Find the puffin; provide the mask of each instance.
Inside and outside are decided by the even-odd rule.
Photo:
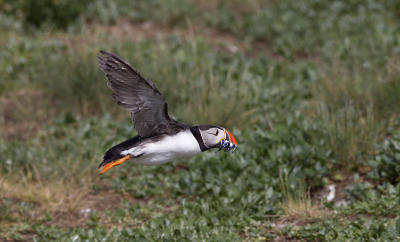
[[[151,81],[147,79],[126,61],[117,54],[100,51],[101,56],[97,56],[99,65],[108,80],[107,85],[113,92],[110,96],[116,100],[118,105],[131,112],[131,120],[138,135],[110,148],[105,154],[98,168],[102,168],[100,175],[103,174],[112,167],[120,165],[126,161],[130,161],[134,164],[144,165],[148,166],[159,165],[172,161],[176,159],[194,156],[211,149],[218,148],[217,152],[223,150],[226,152],[232,150],[232,154],[237,149],[237,142],[234,136],[224,128],[216,125],[206,125],[192,126],[178,122],[168,115],[167,102],[162,95]]]

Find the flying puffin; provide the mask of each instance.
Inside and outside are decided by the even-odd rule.
[[[114,166],[119,165],[128,160],[135,164],[148,165],[160,165],[181,158],[194,156],[212,148],[218,148],[226,152],[230,150],[234,151],[237,147],[237,142],[233,135],[222,127],[211,125],[190,126],[186,124],[180,123],[169,117],[167,110],[167,102],[152,82],[144,77],[133,67],[126,61],[115,53],[110,53],[103,51],[99,52],[104,56],[98,56],[98,61],[108,80],[107,86],[114,92],[110,95],[117,101],[118,105],[131,112],[131,118],[138,135],[111,148],[105,154],[103,160],[97,168],[103,167],[100,175]]]

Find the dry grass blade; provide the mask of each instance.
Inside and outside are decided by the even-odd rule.
[[[285,197],[284,201],[279,203],[279,206],[282,210],[285,215],[282,218],[282,220],[289,221],[300,221],[300,223],[310,223],[318,221],[324,220],[332,213],[324,208],[320,201],[312,201],[310,194],[310,188],[306,191],[302,190],[294,191],[289,188],[287,176],[286,174],[284,179],[280,171],[281,188],[283,192]]]
[[[8,200],[13,202],[9,206],[9,210],[15,214],[30,220],[35,220],[44,218],[46,216],[65,215],[79,209],[82,198],[90,192],[90,182],[83,186],[79,186],[61,180],[57,182],[44,182],[39,179],[32,179],[32,173],[28,172],[25,176],[24,172],[20,171],[19,179],[12,179],[13,177],[7,176],[3,176],[0,182],[0,201],[4,201]],[[29,210],[23,211],[16,205],[21,201],[32,206]]]

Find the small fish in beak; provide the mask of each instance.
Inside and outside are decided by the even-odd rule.
[[[225,152],[227,152],[231,150],[231,149],[233,150],[232,153],[237,149],[237,142],[234,136],[229,132],[225,130],[225,138],[221,140],[219,144],[220,144],[219,150],[216,152],[214,153],[216,153],[224,149],[225,149]]]

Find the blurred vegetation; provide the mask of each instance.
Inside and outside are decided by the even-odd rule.
[[[169,1],[85,0],[77,2],[65,0],[17,1],[0,0],[0,185],[0,238],[7,240],[64,241],[106,240],[163,241],[203,240],[208,241],[269,241],[275,238],[322,241],[327,240],[398,240],[400,231],[399,209],[400,189],[399,177],[400,165],[399,119],[400,115],[400,17],[400,1],[344,1],[313,0],[299,1],[255,0],[243,1],[211,0],[203,1],[179,0]],[[232,155],[208,152],[192,158],[154,167],[122,165],[109,171],[100,177],[95,169],[107,148],[136,135],[128,113],[117,106],[110,97],[105,78],[96,61],[99,50],[113,51],[123,57],[154,83],[168,101],[169,113],[173,118],[192,125],[213,124],[226,127],[238,139],[239,149]],[[329,184],[337,184],[346,205],[338,206],[317,196]],[[100,204],[93,206],[92,195]]]
[[[42,27],[47,24],[58,28],[65,29],[76,21],[82,13],[86,11],[89,4],[94,2],[94,0],[80,0],[79,2],[75,2],[68,0],[40,0],[36,1],[22,0],[5,0],[1,2],[0,8],[2,12],[8,15],[14,16],[22,21],[26,25],[31,25],[27,27]]]

